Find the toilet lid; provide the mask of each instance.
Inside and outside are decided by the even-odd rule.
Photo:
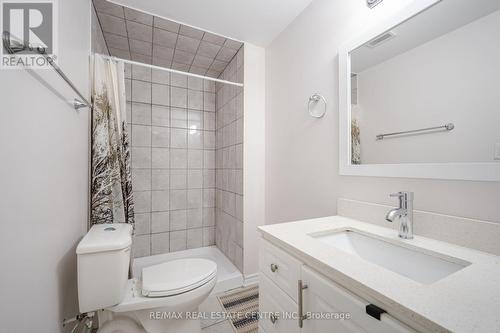
[[[143,296],[152,297],[161,297],[177,295],[194,289],[206,283],[216,277],[217,269],[216,263],[210,260],[198,258],[183,259],[175,260],[156,265],[143,268],[142,273],[142,292]]]

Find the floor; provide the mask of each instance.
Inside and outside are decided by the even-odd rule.
[[[236,333],[228,319],[220,319],[214,318],[216,319],[202,319],[201,321],[202,333]],[[226,292],[222,292],[222,293],[210,295],[199,307],[199,312],[204,313],[204,316],[211,317],[210,313],[215,313],[217,317],[218,315],[224,311],[217,298],[219,296]],[[96,329],[91,332],[96,333],[98,329]]]
[[[234,333],[234,331],[231,325],[228,320],[224,320],[224,321],[212,325],[202,329],[202,333]]]
[[[234,329],[228,319],[202,319],[201,321],[202,333],[234,333]],[[223,313],[224,311],[222,307],[217,298],[220,295],[225,293],[211,294],[200,306],[199,311],[203,313],[210,318],[210,313],[216,313],[219,317],[219,313]]]

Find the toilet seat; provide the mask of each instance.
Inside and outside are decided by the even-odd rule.
[[[175,260],[156,265],[143,268],[142,273],[142,295],[148,297],[167,297],[182,294],[197,288],[205,284],[216,276],[217,272],[217,265],[212,261],[206,259],[196,258],[183,259]]]
[[[151,287],[151,280],[147,277],[154,269],[147,270],[147,268],[156,267],[152,266],[143,269],[143,275],[146,270],[146,284],[150,283],[149,287],[144,288],[140,280],[134,279],[130,279],[127,284],[126,293],[125,297],[120,303],[108,308],[111,312],[120,313],[145,310],[149,313],[153,309],[161,308],[161,311],[185,311],[184,308],[189,308],[200,300],[206,298],[213,289],[217,281],[217,264],[207,259],[209,263],[198,261],[192,261],[195,259],[182,259],[190,261],[184,263],[185,267],[191,267],[201,273],[205,271],[205,274],[198,275],[195,279],[192,270],[189,278],[182,281],[174,279],[175,271],[164,270],[173,267],[170,265],[161,264],[163,269],[157,268],[162,274],[154,274],[150,276],[162,277],[163,281],[177,282],[177,289],[175,284],[171,284],[168,291],[163,285],[159,288]],[[144,290],[152,295],[162,293],[170,294],[170,296],[156,297],[142,295]],[[204,278],[201,276],[209,274]],[[200,268],[205,266],[205,270]],[[161,279],[158,284],[161,285]]]

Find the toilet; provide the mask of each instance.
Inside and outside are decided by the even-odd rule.
[[[175,260],[143,268],[141,279],[129,279],[132,238],[132,225],[120,223],[94,225],[80,242],[76,249],[78,265],[78,291],[80,312],[97,312],[100,327],[97,333],[169,333],[173,332],[200,333],[201,329],[198,310],[199,305],[207,298],[214,287],[217,279],[217,266],[215,262],[206,259],[192,258]]]

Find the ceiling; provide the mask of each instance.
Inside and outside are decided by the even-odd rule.
[[[93,0],[106,44],[111,55],[120,58],[174,69],[217,78],[225,69],[241,47],[243,43],[175,22],[141,12],[103,0]]]
[[[313,0],[146,0],[112,0],[113,2],[151,13],[155,15],[174,20],[228,37],[262,46],[268,46]]]
[[[359,73],[369,68],[426,43],[477,20],[496,11],[500,10],[500,0],[445,0],[438,3],[391,30],[397,36],[385,42],[374,48],[364,45],[355,50],[351,53],[352,69],[353,73]]]

